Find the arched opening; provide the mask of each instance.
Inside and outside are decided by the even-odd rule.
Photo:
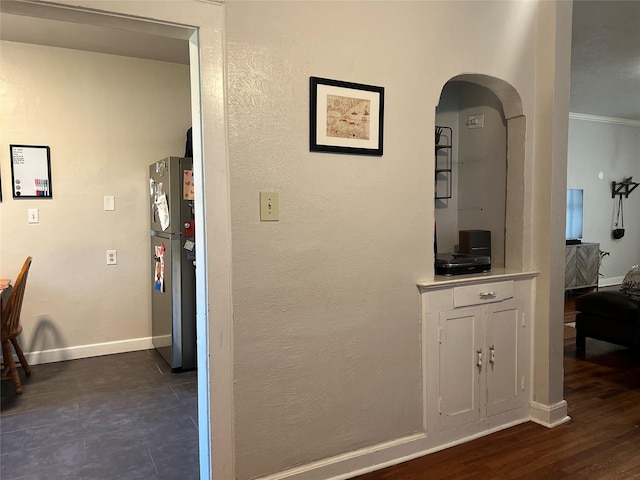
[[[451,166],[450,173],[437,164],[443,160],[436,157],[435,187],[436,191],[435,210],[438,252],[458,252],[458,231],[463,230],[487,230],[491,232],[491,255],[492,267],[521,270],[527,265],[525,242],[527,229],[524,212],[526,190],[525,185],[525,129],[526,123],[519,94],[510,84],[497,78],[476,74],[465,74],[451,78],[443,87],[435,116],[435,125],[449,127],[452,147],[449,162]],[[439,195],[443,188],[450,190],[447,195]]]

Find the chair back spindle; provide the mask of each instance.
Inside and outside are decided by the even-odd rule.
[[[21,328],[19,323],[25,288],[28,275],[32,259],[29,255],[25,261],[18,276],[11,292],[7,303],[2,312],[2,336],[10,335]]]
[[[20,317],[28,273],[31,265],[32,257],[29,256],[25,261],[13,287],[9,294],[9,298],[6,305],[2,308],[1,317],[0,337],[2,346],[2,355],[4,363],[4,370],[2,375],[2,379],[12,379],[16,387],[16,393],[22,393],[22,387],[21,382],[11,350],[12,345],[26,374],[30,375],[31,369],[21,348],[17,341],[17,337],[22,331],[20,324]]]

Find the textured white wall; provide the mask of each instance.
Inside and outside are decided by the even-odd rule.
[[[640,264],[640,193],[640,189],[635,190],[629,197],[623,200],[625,235],[622,239],[614,240],[611,234],[617,211],[617,199],[611,199],[611,181],[621,182],[624,177],[633,176],[635,182],[640,180],[640,126],[619,124],[597,121],[570,119],[569,126],[569,138],[567,187],[584,189],[584,224],[583,235],[584,241],[600,243],[601,250],[610,252],[610,256],[603,258],[601,283],[619,283],[632,265]],[[598,175],[601,171],[604,176],[601,180]]]
[[[33,257],[22,317],[24,329],[22,340],[25,351],[35,351],[149,337],[151,333],[149,304],[148,175],[147,165],[165,156],[184,154],[185,131],[190,124],[189,70],[187,66],[56,48],[7,42],[2,42],[2,54],[0,58],[2,112],[0,116],[3,202],[0,206],[0,276],[14,278],[27,254]],[[13,143],[51,146],[53,200],[12,199],[9,145]],[[103,195],[115,195],[115,212],[103,211]],[[118,266],[105,265],[106,249],[117,249]],[[40,209],[40,224],[27,224],[28,208]]]
[[[237,478],[252,478],[422,431],[422,413],[419,302],[415,282],[433,273],[433,134],[435,109],[445,82],[459,73],[478,72],[501,78],[514,85],[523,98],[526,114],[532,114],[534,66],[532,34],[535,24],[535,4],[470,2],[228,2],[227,7],[230,156],[233,236],[233,267],[236,444]],[[308,146],[309,79],[310,75],[385,86],[385,154],[382,158],[310,153]],[[280,190],[280,222],[259,223],[258,190]],[[494,28],[515,23],[516,29]],[[507,46],[498,56],[495,45]]]
[[[529,233],[525,222],[525,236],[531,235],[529,247],[524,249],[525,256],[540,273],[536,281],[534,344],[534,372],[532,414],[533,419],[547,425],[555,425],[567,420],[567,408],[563,396],[564,381],[562,373],[563,349],[564,259],[564,207],[566,196],[566,169],[568,124],[572,3],[538,1],[536,49],[536,105],[533,119],[535,135],[533,142],[535,157],[525,170],[525,177],[533,179],[533,185],[525,183],[524,189],[531,188],[532,202],[525,206],[525,218],[532,217],[532,227]]]

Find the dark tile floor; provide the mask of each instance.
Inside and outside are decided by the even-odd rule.
[[[0,477],[4,480],[75,480],[198,479],[197,372],[171,373],[169,367],[154,350],[149,350],[32,366],[32,375],[26,378],[22,372],[24,394],[16,395],[11,381],[2,381],[0,412]]]

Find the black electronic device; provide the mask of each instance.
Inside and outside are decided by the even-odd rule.
[[[481,255],[473,255],[457,253],[443,253],[436,256],[435,268],[436,274],[449,276],[454,275],[477,273],[487,272],[491,270],[491,261],[489,256]]]

